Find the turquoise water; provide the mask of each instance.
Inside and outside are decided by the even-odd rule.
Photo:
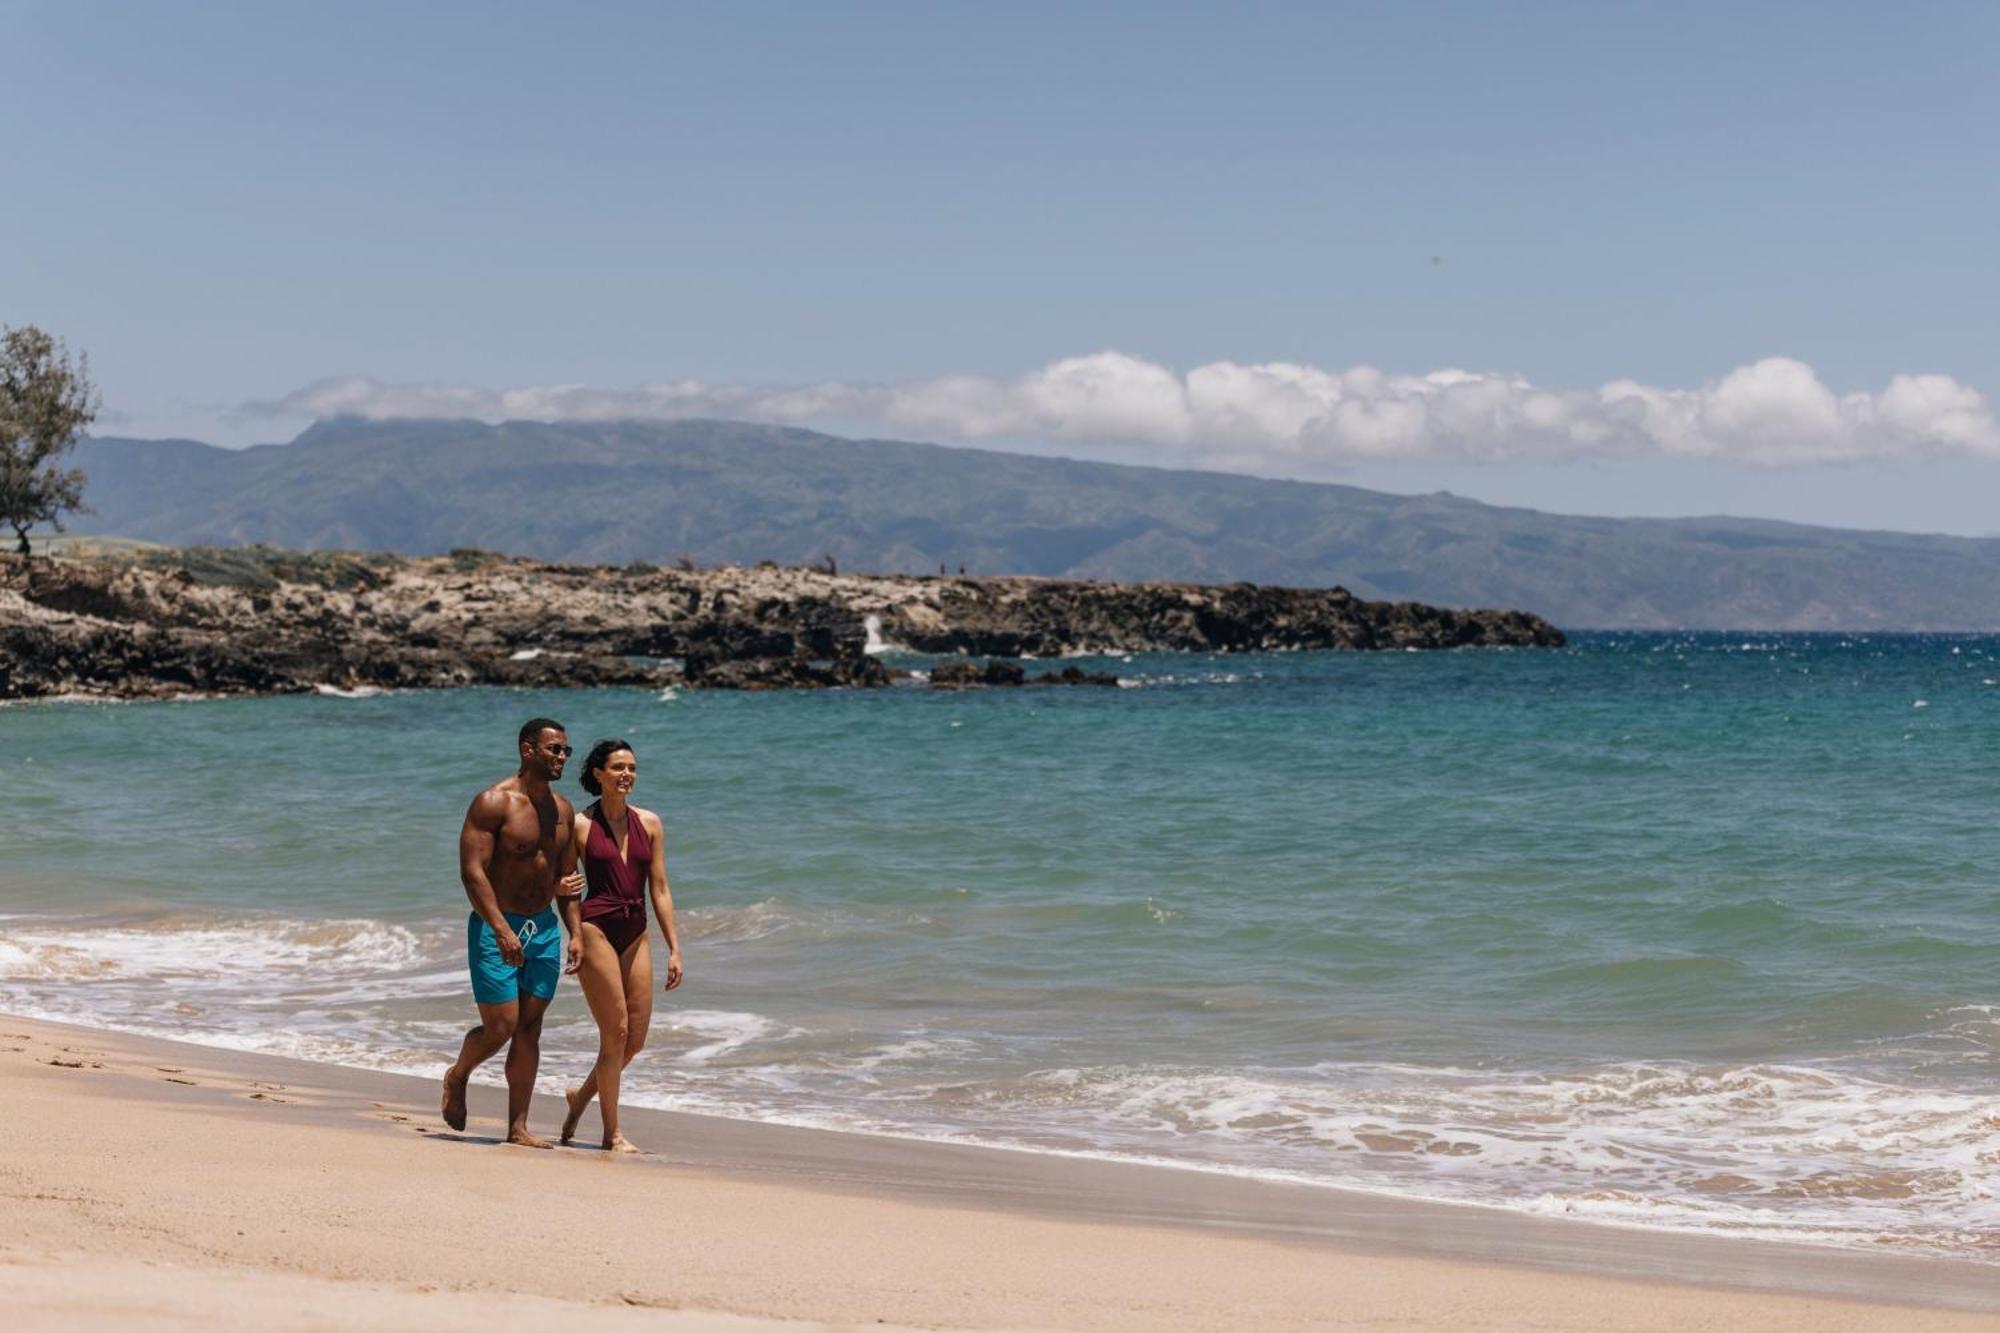
[[[484,691],[0,708],[0,767],[14,814],[0,876],[0,1008],[333,1061],[432,1073],[470,1019],[453,840],[468,797],[510,769],[515,726],[538,711],[565,719],[574,740],[627,736],[642,761],[638,801],[663,813],[690,980],[663,1004],[627,1095],[652,1104],[809,1124],[1149,1159],[1594,1219],[2000,1258],[2000,891],[2000,639],[1585,635],[1567,650],[1112,659],[1128,689],[943,694],[914,689],[769,695]],[[552,1012],[545,1078],[581,1073],[595,1044],[579,993],[566,985]]]

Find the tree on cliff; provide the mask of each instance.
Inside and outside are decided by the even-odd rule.
[[[81,500],[86,474],[78,469],[61,469],[60,460],[96,416],[99,399],[88,377],[87,358],[81,354],[72,358],[66,346],[36,326],[7,329],[0,341],[0,516],[17,534],[20,555],[32,554],[27,532],[35,524],[47,522],[60,532],[64,513],[87,511]]]

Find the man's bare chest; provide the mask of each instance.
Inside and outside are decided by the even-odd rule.
[[[526,859],[538,856],[553,858],[559,849],[562,824],[555,806],[538,808],[523,800],[515,804],[509,811],[496,839],[496,851],[503,859]]]

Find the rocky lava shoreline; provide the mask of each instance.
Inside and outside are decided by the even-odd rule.
[[[1529,613],[1362,601],[1341,589],[1291,589],[1255,585],[1121,584],[1029,578],[856,575],[769,565],[699,569],[564,566],[474,552],[422,558],[250,547],[162,549],[68,557],[0,560],[0,699],[82,695],[130,698],[388,688],[641,685],[752,689],[888,685],[900,675],[873,652],[885,643],[940,657],[989,659],[941,664],[930,680],[937,689],[1115,683],[1114,677],[1071,669],[1032,674],[1013,659],[1115,653],[1389,649],[1561,645],[1561,631]]]

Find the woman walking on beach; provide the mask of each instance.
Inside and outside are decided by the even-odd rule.
[[[674,990],[683,979],[679,942],[665,869],[663,828],[657,814],[628,804],[638,771],[635,753],[625,740],[600,740],[585,757],[581,785],[598,800],[575,815],[574,838],[588,888],[582,899],[564,899],[565,922],[582,946],[576,970],[601,1038],[595,1067],[581,1085],[567,1092],[568,1110],[560,1137],[565,1144],[573,1139],[578,1122],[593,1097],[599,1100],[605,1149],[620,1152],[639,1152],[618,1130],[618,1097],[622,1070],[644,1046],[652,1011],[653,961],[647,938],[646,898],[651,897],[668,948],[666,991]]]

